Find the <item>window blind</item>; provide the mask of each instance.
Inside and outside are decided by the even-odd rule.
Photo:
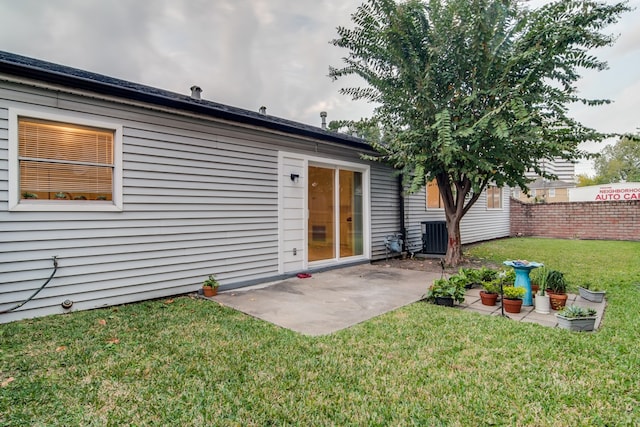
[[[26,192],[34,194],[40,199],[55,198],[62,198],[60,193],[66,193],[65,199],[111,199],[113,185],[114,131],[20,117],[18,135],[20,174],[20,190],[22,195]]]
[[[487,189],[487,208],[498,209],[502,207],[502,202],[501,198],[502,196],[501,192],[501,188],[493,186],[489,186]]]
[[[438,184],[436,179],[432,179],[434,180],[429,181],[426,186],[427,208],[432,208],[438,209],[443,208],[444,205],[440,194]]]

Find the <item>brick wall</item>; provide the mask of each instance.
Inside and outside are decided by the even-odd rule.
[[[575,202],[567,203],[527,204],[512,198],[510,205],[510,236],[531,236],[573,239],[625,240],[640,241],[640,201]]]

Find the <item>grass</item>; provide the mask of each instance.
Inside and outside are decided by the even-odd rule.
[[[598,279],[607,289],[608,307],[602,329],[595,333],[577,333],[420,303],[416,303],[326,337],[305,337],[198,298],[182,297],[0,325],[0,425],[247,425],[525,425],[548,426],[581,425],[638,425],[640,421],[640,312],[640,243],[535,239],[507,239],[471,247],[469,254],[495,262],[513,258],[539,261],[566,272],[570,283]]]

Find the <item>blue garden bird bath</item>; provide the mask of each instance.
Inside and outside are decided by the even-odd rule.
[[[523,299],[523,306],[533,306],[533,299],[529,274],[532,269],[544,266],[541,263],[517,260],[513,261],[504,261],[503,264],[510,267],[514,268],[516,276],[514,286],[525,288],[525,295]]]

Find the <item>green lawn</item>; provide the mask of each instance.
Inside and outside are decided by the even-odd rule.
[[[473,247],[468,253],[496,262],[513,258],[539,261],[566,272],[570,282],[602,280],[609,303],[603,325],[598,333],[576,333],[421,303],[417,303],[326,337],[305,337],[200,299],[184,297],[0,325],[0,425],[290,425],[533,425],[537,426],[600,425],[640,425],[640,242],[565,241],[529,238],[502,240]]]

